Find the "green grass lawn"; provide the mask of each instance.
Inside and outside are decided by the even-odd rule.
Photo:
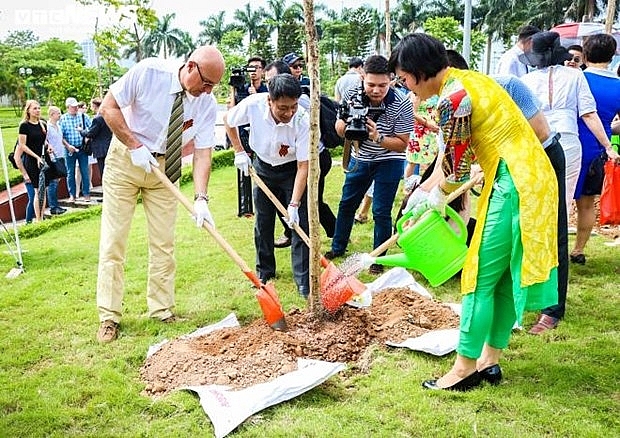
[[[0,279],[0,331],[4,334],[0,364],[0,437],[181,437],[212,436],[212,426],[193,393],[181,391],[155,401],[141,395],[144,386],[138,377],[148,346],[218,321],[232,311],[243,324],[262,316],[247,279],[207,233],[197,229],[181,206],[177,223],[177,312],[189,320],[169,326],[146,318],[145,292],[147,254],[144,212],[138,205],[130,234],[126,273],[126,290],[120,340],[108,345],[99,345],[94,338],[98,325],[95,296],[99,232],[98,206],[87,213],[64,216],[42,223],[44,234],[29,228],[31,237],[22,239],[26,272],[14,280]],[[240,437],[607,437],[620,436],[619,334],[620,248],[605,247],[601,237],[594,237],[587,248],[588,261],[585,266],[571,266],[567,316],[557,329],[538,337],[515,332],[502,364],[505,377],[500,387],[486,386],[466,394],[430,393],[421,388],[420,382],[450,369],[454,355],[441,358],[399,349],[376,349],[369,372],[363,375],[351,369],[299,397],[256,414],[233,434]],[[210,205],[218,228],[251,267],[255,265],[251,220],[236,217],[235,168],[215,169],[210,183]],[[278,277],[276,288],[285,309],[305,305],[294,287],[290,271],[289,250],[278,250]],[[350,250],[365,251],[371,250],[372,223],[354,227]],[[341,169],[334,168],[327,179],[328,201],[336,210],[343,177]],[[430,291],[444,301],[459,300],[458,283],[454,280]],[[2,276],[15,264],[12,258],[3,252],[0,256]],[[182,189],[189,197],[194,189],[187,183]],[[525,324],[531,325],[536,315],[527,313]],[[328,250],[329,239],[323,238],[323,250]]]

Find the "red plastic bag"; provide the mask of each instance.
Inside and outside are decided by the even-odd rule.
[[[600,225],[620,225],[620,165],[608,160],[604,166],[605,176],[602,191],[600,198]]]

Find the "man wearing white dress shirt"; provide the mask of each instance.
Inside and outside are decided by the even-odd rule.
[[[519,60],[519,55],[521,55],[531,47],[531,37],[541,30],[535,26],[529,25],[520,27],[516,44],[502,55],[496,69],[496,74],[501,75],[512,75],[517,77],[521,77],[529,72],[528,66]]]
[[[256,172],[283,205],[288,205],[289,227],[295,222],[308,232],[307,205],[305,193],[308,170],[309,123],[308,113],[297,105],[302,92],[299,81],[290,74],[284,73],[272,77],[268,82],[268,93],[251,95],[229,110],[224,119],[227,133],[235,151],[235,167],[247,174],[249,165],[253,166]],[[274,233],[276,209],[272,202],[259,188],[254,187],[255,218],[254,235],[256,251],[256,270],[263,283],[268,281],[276,276],[276,264],[274,252]],[[297,234],[292,233],[291,261],[293,276],[299,292],[302,296],[307,297],[309,292],[309,281],[308,274],[309,252],[307,247]],[[244,150],[239,139],[237,127],[249,123],[252,127],[249,139],[250,146],[254,153],[252,162]]]
[[[171,113],[177,95],[182,95],[183,123],[182,144],[194,140],[193,170],[196,222],[199,227],[204,221],[213,222],[208,206],[208,184],[211,168],[211,153],[215,140],[215,126],[217,103],[211,92],[220,81],[225,69],[223,56],[214,46],[204,46],[195,50],[184,64],[153,58],[146,59],[133,66],[127,73],[111,86],[102,103],[100,111],[114,135],[106,159],[106,170],[103,177],[103,203],[97,289],[97,305],[101,324],[96,338],[103,343],[110,342],[117,338],[124,290],[124,268],[127,240],[137,199],[141,196],[147,220],[149,254],[147,292],[148,317],[174,323],[174,285],[175,281],[174,234],[177,204],[170,192],[151,171],[151,165],[164,169],[167,165],[165,157]]]

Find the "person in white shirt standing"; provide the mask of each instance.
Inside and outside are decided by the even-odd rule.
[[[220,81],[225,69],[223,55],[213,46],[202,46],[195,50],[184,64],[153,58],[142,60],[111,86],[100,107],[100,113],[114,134],[106,159],[106,168],[103,178],[103,201],[97,289],[97,305],[101,324],[97,336],[100,343],[110,342],[117,338],[124,290],[124,268],[127,240],[137,199],[141,196],[147,220],[149,253],[147,295],[148,316],[166,322],[174,322],[174,286],[175,282],[174,233],[177,209],[177,203],[166,187],[151,171],[151,166],[164,167],[171,165],[165,158],[172,107],[178,95],[182,96],[183,134],[182,145],[193,139],[195,147],[193,158],[193,177],[195,192],[194,208],[197,226],[201,226],[205,220],[214,225],[208,206],[208,183],[211,171],[211,155],[215,140],[215,127],[217,103],[211,92]]]
[[[512,76],[520,77],[528,73],[528,66],[520,61],[519,56],[521,55],[531,47],[531,37],[535,34],[541,31],[538,27],[530,25],[524,25],[519,30],[516,44],[502,55],[496,69],[496,74],[501,75],[514,75]]]
[[[285,73],[276,75],[268,81],[268,93],[263,93],[251,95],[229,110],[224,119],[227,133],[235,151],[235,166],[246,175],[251,164],[257,173],[284,206],[288,204],[289,227],[297,222],[306,233],[308,229],[307,202],[305,194],[308,171],[309,119],[307,112],[298,106],[299,99],[302,94],[300,83],[293,75]],[[276,262],[274,252],[274,232],[276,213],[276,208],[270,199],[256,186],[254,190],[255,219],[254,234],[256,253],[256,270],[263,283],[276,277]],[[291,262],[294,280],[301,295],[307,298],[309,291],[309,249],[294,231],[292,237]],[[249,139],[250,146],[254,153],[252,162],[239,140],[238,127],[249,123],[252,127]]]
[[[349,69],[344,75],[337,79],[335,86],[335,99],[339,104],[347,90],[358,87],[360,85],[363,78],[363,60],[357,57],[352,57],[349,61],[348,65]]]

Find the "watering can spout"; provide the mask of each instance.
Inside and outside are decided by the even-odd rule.
[[[414,261],[409,258],[404,252],[399,254],[394,254],[377,257],[375,260],[375,263],[385,266],[398,267],[402,267],[408,269],[414,269],[415,265]]]

